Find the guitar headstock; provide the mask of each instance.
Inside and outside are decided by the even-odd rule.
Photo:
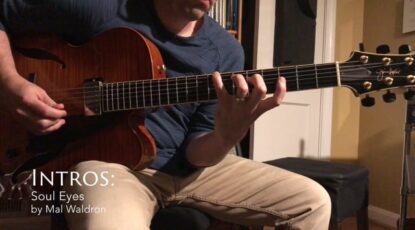
[[[385,102],[393,102],[397,97],[389,91],[392,89],[399,88],[410,88],[415,87],[415,54],[411,54],[409,49],[407,54],[372,53],[357,51],[352,52],[351,56],[348,61],[340,64],[340,72],[341,84],[351,89],[356,96],[363,95],[367,96],[362,101],[363,106],[370,106],[374,104],[373,98],[369,97],[368,94],[372,92],[385,90],[387,91],[383,98]],[[409,96],[414,96],[412,95],[405,95],[405,99]]]

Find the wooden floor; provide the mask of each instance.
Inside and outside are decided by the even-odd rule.
[[[50,221],[49,217],[26,217],[28,218],[8,219],[0,219],[0,229],[17,230],[50,230]],[[357,230],[356,226],[356,222],[354,218],[348,218],[343,222],[341,230]],[[370,226],[370,230],[394,230],[397,228],[387,228],[371,223]]]
[[[357,229],[356,224],[355,218],[348,218],[342,223],[342,227],[341,230],[355,230]],[[396,228],[389,228],[383,227],[374,223],[371,222],[369,228],[369,230],[396,230]]]

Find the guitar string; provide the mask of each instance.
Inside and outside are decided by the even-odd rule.
[[[247,71],[248,72],[254,73],[262,71],[277,71],[279,68],[282,72],[286,69],[295,69],[296,66],[281,66],[281,67],[270,68],[266,69],[246,70],[230,72],[224,72],[220,74],[223,75],[229,75],[239,73],[243,73],[244,75]],[[181,76],[175,77],[173,78],[183,79],[188,78],[186,79],[191,79],[195,78],[202,77],[210,76],[212,74],[198,74],[200,75],[186,76]],[[305,66],[313,66],[313,72],[315,68],[315,66],[325,66],[329,65],[331,66],[337,64],[334,62],[330,63],[314,64],[298,65],[297,66],[298,67],[302,66],[303,69],[304,67]],[[158,81],[154,79],[144,79],[142,80],[123,81],[126,83],[130,83],[140,81]],[[352,65],[355,63],[362,63],[359,61],[352,61],[348,62],[339,63],[340,65],[344,65],[348,64]],[[63,90],[74,90],[87,89],[88,87],[77,87],[75,88],[68,88]],[[322,68],[321,67],[320,71],[326,69]],[[380,64],[378,63],[370,63],[373,64]],[[293,72],[287,72],[290,73],[295,73],[295,71]],[[118,83],[116,82],[112,82],[113,84]],[[363,64],[362,66],[365,65],[369,65],[367,64]],[[309,70],[305,70],[306,73]],[[301,74],[301,71],[297,72]],[[159,79],[162,80],[167,80],[165,79]],[[55,90],[58,91],[63,91],[61,90]],[[89,87],[94,88],[94,86]],[[171,78],[166,78],[169,79],[173,79]],[[121,83],[123,82],[118,82]]]
[[[295,69],[295,66],[284,66],[282,67],[265,69],[261,70],[248,70],[242,71],[228,72],[220,73],[223,75],[229,75],[239,73],[257,73],[261,71],[277,71],[275,72],[282,71]],[[372,67],[369,65],[383,65],[380,63],[372,63],[368,64],[354,65],[354,63],[360,63],[360,61],[355,61],[351,62],[338,63],[345,66],[341,68],[345,68],[349,67],[353,68],[364,67]],[[96,88],[96,86],[87,87],[65,88],[67,89],[52,90],[48,92],[54,92],[75,91],[79,91],[84,92],[85,89],[92,88]],[[186,78],[191,80],[202,77],[211,76],[211,74],[199,74],[201,75],[187,76],[182,76],[171,78],[166,78],[169,79],[173,79],[175,78],[180,79],[184,79]],[[330,68],[321,68],[317,71],[322,71],[334,68],[335,62],[331,63],[317,64],[316,65],[321,66],[326,66],[330,65]],[[147,82],[152,81],[154,82],[159,80],[149,79],[144,79],[142,80],[135,80],[131,81],[119,82],[117,83],[127,83],[125,84],[136,82],[143,82],[141,81]],[[310,64],[305,65],[297,65],[303,68],[306,66],[313,66],[313,69],[307,70],[303,70],[297,71],[300,73],[314,71],[315,64]],[[297,72],[295,70],[291,72],[286,72],[286,74],[292,74]],[[115,84],[118,82],[113,82],[111,83],[105,83],[108,84]],[[166,80],[166,79],[161,79],[161,81]]]
[[[332,76],[326,76],[328,77],[308,78],[303,78],[299,79],[301,86],[308,88],[310,86],[316,86],[317,82],[324,85],[324,80],[336,80],[336,78]],[[124,88],[121,93],[119,88],[113,89],[109,89],[109,91],[118,91],[114,94],[117,97],[113,97],[112,93],[107,91],[106,95],[111,96],[111,99],[119,99],[118,96],[130,95],[134,94],[136,90],[136,87],[127,87],[129,88]],[[167,92],[168,90],[164,88],[168,86],[165,83],[164,86],[160,86],[161,90],[155,89],[159,86],[153,83],[152,88],[161,96],[173,94],[172,92]],[[264,82],[268,83],[275,80],[277,78],[274,73],[270,74],[264,73]],[[82,97],[76,98],[78,97],[68,98],[64,100],[76,100],[81,98],[84,99],[97,98],[101,96],[99,95],[84,96],[84,93],[82,93]],[[342,82],[353,80],[358,78],[354,75],[350,75],[352,77],[348,77],[349,75],[343,75],[342,76],[344,81]],[[291,79],[296,76],[287,76],[287,84],[296,83],[298,79]],[[197,87],[192,87],[198,83],[195,83],[187,87],[188,91],[191,91]],[[225,85],[232,81],[232,80],[228,78],[223,79]],[[148,92],[144,92],[144,97],[148,97],[155,94],[149,94]],[[337,70],[332,72],[326,72],[320,74],[326,74],[337,73]],[[306,81],[312,81],[311,84],[307,84]],[[341,69],[343,73],[351,71],[346,71]],[[393,76],[398,78],[402,76],[400,76]],[[140,86],[140,90],[142,91],[142,86]],[[332,67],[334,68],[329,68],[334,70],[336,68]],[[142,95],[140,91],[140,99]],[[312,76],[316,76],[313,73]],[[363,80],[360,77],[359,80]],[[144,91],[150,91],[149,89]],[[91,93],[90,91],[86,93]]]
[[[142,108],[147,108],[158,107],[164,105],[168,105],[188,103],[193,102],[212,101],[217,99],[215,91],[210,90],[212,91],[199,93],[198,99],[195,94],[187,96],[181,95],[178,97],[172,97],[172,99],[168,99],[157,96],[151,97],[153,98],[145,97],[146,98],[133,96],[134,97],[121,97],[111,101],[111,105],[107,105],[103,104],[104,111],[114,111],[135,109]],[[210,95],[209,92],[213,92]],[[96,101],[97,102],[100,100]]]
[[[333,79],[337,79],[332,76],[322,77],[317,77],[315,73],[311,74],[301,76],[301,80],[294,79],[294,83],[301,81],[301,86],[304,87],[309,88],[309,86],[315,86],[317,79],[319,84],[324,85],[324,80],[328,79],[332,80]],[[80,97],[65,98],[59,103],[66,103],[66,101],[71,102],[79,100],[84,100],[85,98],[87,102],[92,103],[96,102],[101,101],[101,95],[84,96],[84,91],[81,92],[82,96]],[[341,72],[351,72],[349,69],[356,70],[356,67],[363,67],[361,66],[368,67],[383,66],[383,64],[365,64],[357,66],[355,65],[351,66],[350,61],[342,64],[341,68]],[[131,92],[120,93],[118,88],[117,97],[114,98],[112,94],[108,94],[111,95],[111,100],[127,99],[129,101],[133,100],[137,100],[137,98],[143,99],[142,95],[140,93],[140,97],[131,97]],[[273,68],[274,69],[269,69],[259,70],[262,72],[272,72],[272,74],[268,74],[264,73],[264,80],[267,84],[270,81],[274,82],[278,77],[274,75],[278,69]],[[329,67],[324,70],[336,70],[331,72],[322,72],[321,75],[326,74],[338,73],[336,67]],[[171,95],[161,91],[155,97],[159,96],[159,101],[161,101],[160,96]],[[289,80],[297,76],[286,76],[287,80],[287,85],[293,82],[293,81]],[[224,78],[223,80],[224,84],[229,84],[233,80],[229,78]],[[150,96],[152,101],[154,94],[144,93],[144,99]],[[188,90],[185,91],[191,91],[196,88],[191,85],[193,87],[188,87]],[[310,72],[316,69],[309,70],[305,70],[301,71],[303,73]],[[400,63],[394,63],[388,66],[404,64],[404,62]],[[326,63],[320,65],[328,65],[332,66],[335,63]],[[202,93],[197,94],[200,97],[207,96]],[[198,75],[201,76],[205,76],[207,81],[210,75]],[[239,71],[236,73],[249,73],[249,71],[245,71],[243,72]],[[314,81],[310,84],[306,84],[305,81]],[[282,74],[288,75],[293,72],[286,72]],[[315,78],[306,78],[303,76],[312,76]],[[296,67],[289,67],[284,68],[287,69],[291,69]],[[342,77],[346,77],[345,81],[347,81],[347,75],[343,75]],[[155,80],[147,79],[149,80],[143,80],[149,82]],[[316,66],[313,64],[308,64],[307,66]],[[132,90],[134,91],[137,89],[133,87]],[[153,89],[157,86],[153,84]],[[254,70],[254,72],[258,72],[258,70]],[[207,94],[210,94],[210,90],[209,90]],[[90,93],[93,91],[88,91],[86,92]],[[129,95],[128,99],[125,95]],[[353,80],[353,77],[348,78]],[[131,88],[128,90],[122,90],[127,91],[131,90]],[[216,94],[214,91],[212,95]],[[281,71],[282,66],[279,69]],[[295,72],[297,73],[301,72],[299,71]],[[398,75],[393,77],[399,77]],[[363,80],[360,77],[359,80]],[[84,89],[83,87],[78,89]],[[345,64],[348,65],[349,66],[345,66]],[[118,97],[121,95],[122,97]],[[322,71],[322,69],[319,70]],[[197,85],[197,83],[194,84]],[[192,95],[189,96],[192,97]],[[113,84],[115,83],[110,83]],[[157,91],[159,90],[154,90]],[[53,95],[56,96],[58,95]]]
[[[151,105],[149,97],[143,99],[143,97],[134,97],[136,96],[125,98],[121,97],[113,100],[115,101],[114,105],[106,106],[104,103],[103,107],[103,112],[120,111],[124,111],[136,109],[155,108],[163,106],[168,106],[172,105],[185,104],[197,102],[208,102],[212,101],[217,100],[217,96],[215,92],[211,90],[212,94],[204,93],[200,93],[198,101],[195,95],[189,96],[187,100],[185,96],[181,96],[168,100],[165,98],[162,99],[157,96],[152,98],[153,102]],[[128,101],[119,101],[124,99]],[[138,99],[140,102],[135,103]],[[330,86],[326,87],[321,88],[329,88]],[[143,103],[143,101],[144,100],[147,102]],[[307,89],[313,89],[312,87]],[[132,102],[128,102],[129,99]],[[95,101],[97,102],[101,100]]]
[[[145,82],[141,81],[139,86],[137,89],[135,86],[127,88],[123,87],[120,93],[120,89],[118,85],[115,89],[112,86],[109,93],[107,89],[107,95],[112,97],[112,90],[117,92],[113,94],[117,96],[121,95],[131,95],[131,90],[132,91],[136,91],[138,89],[142,90],[142,84],[148,83],[153,80],[150,80]],[[329,79],[331,80],[335,78],[332,76],[325,76],[316,77],[315,73],[301,75],[303,76],[298,81],[300,81],[302,86],[306,86],[306,81],[312,81],[313,85],[317,82],[323,83],[322,81]],[[95,98],[99,95],[84,95],[101,92],[99,90],[91,91],[87,91],[79,92],[79,97],[75,97],[78,95],[71,94],[72,98],[65,98],[65,100],[74,101],[80,99],[84,99]],[[164,81],[160,86],[161,90],[158,90],[160,84],[152,84],[151,87],[153,89],[161,95],[167,95],[166,91],[170,90],[165,88],[168,87],[168,82]],[[268,69],[264,71],[264,82],[273,81],[277,78],[270,78],[270,76],[275,76],[275,69]],[[356,75],[348,75],[342,74],[343,82],[347,82],[349,80],[357,79],[359,77],[352,78]],[[295,83],[297,82],[296,76],[286,76],[287,80],[287,84],[294,82]],[[187,82],[187,87],[188,91],[192,91],[198,83]],[[336,71],[324,72],[319,73],[322,75],[332,74],[337,72],[335,67],[330,67],[325,70],[334,70]],[[224,84],[228,84],[233,79],[227,78],[223,78]],[[347,70],[351,68],[347,68],[342,67],[341,69],[341,73],[352,72]],[[177,84],[177,90],[182,89],[181,86],[186,85],[185,83]],[[282,74],[288,75],[295,72],[287,72]],[[273,72],[270,74],[266,74],[266,71]],[[54,94],[50,94],[56,97],[60,95]],[[305,72],[312,72],[312,70],[302,71]],[[144,96],[149,96],[147,91]],[[367,80],[363,78],[359,78],[359,80]],[[392,65],[399,65],[399,63],[391,64]],[[312,76],[312,78],[308,78],[305,76]],[[110,85],[114,85],[117,83],[110,83]],[[202,76],[209,76],[207,75],[199,75]],[[209,80],[206,78],[202,80]],[[129,90],[130,92],[124,92]],[[374,65],[371,66],[373,69]],[[354,70],[357,68],[352,68]],[[207,84],[204,85],[208,86]]]
[[[111,96],[111,99],[115,99],[119,97],[120,94],[124,96],[125,95],[129,95],[133,93],[131,92],[137,91],[137,83],[135,87],[127,84],[128,87],[126,89],[124,83],[122,86],[121,92],[118,84],[115,90],[112,86],[111,89],[107,86],[106,91],[108,96]],[[165,81],[157,84],[153,84],[151,88],[153,89],[161,95],[165,95],[170,94],[167,92],[172,90],[166,89],[168,86],[168,82]],[[300,81],[303,87],[306,81],[313,81],[310,83],[314,84],[319,79],[322,84],[326,77],[321,77],[315,78],[315,74],[308,74],[313,76],[313,78],[302,77]],[[97,95],[85,95],[82,91],[81,95],[83,99],[97,98]],[[195,84],[197,87],[197,83],[193,83],[193,85],[191,81],[190,86],[188,82],[188,91],[193,89]],[[343,80],[347,82],[347,77],[350,75],[343,75]],[[291,76],[287,76],[287,83],[289,85]],[[149,96],[148,89],[144,94],[144,97]],[[177,84],[176,91],[180,88],[181,84]],[[75,100],[78,98],[68,98],[65,100]],[[227,84],[228,79],[224,78],[224,84]],[[116,97],[114,98],[112,94],[113,91],[115,91]],[[264,73],[266,83],[268,75]],[[88,93],[90,94],[94,92],[90,91],[87,91],[86,94]],[[329,74],[332,72],[321,73],[324,74]],[[143,86],[139,86],[141,92]],[[161,90],[155,88],[157,87],[163,89]],[[273,72],[274,74],[274,70],[269,70]],[[288,75],[290,73],[283,73]],[[108,93],[108,91],[109,90],[112,92]],[[349,79],[353,79],[350,76]],[[343,72],[348,72],[346,71],[343,70]],[[74,94],[70,96],[75,96]],[[297,79],[294,80],[297,82]],[[146,85],[143,87],[146,88]],[[331,78],[331,76],[327,78]],[[360,80],[363,78],[359,78]],[[114,86],[114,84],[111,85]],[[307,75],[302,75],[305,76]],[[273,80],[275,79],[270,79]]]
[[[192,102],[192,100],[198,101],[203,100],[207,100],[216,99],[216,91],[212,88],[208,91],[202,91],[198,93],[193,92],[189,91],[189,94],[180,93],[179,96],[171,94],[168,95],[173,99],[162,97],[166,94],[157,94],[150,96],[146,94],[143,98],[140,93],[138,96],[128,94],[122,95],[112,98],[109,100],[101,100],[102,98],[98,97],[85,100],[90,103],[97,102],[102,102],[106,101],[108,104],[110,100],[112,104],[111,108],[112,107],[123,107],[127,106],[131,107],[135,104],[145,107],[152,107],[146,105],[169,104],[174,104],[172,102],[176,101],[177,102],[185,100],[187,102]],[[316,84],[314,82],[311,84],[302,84],[302,90],[309,89],[314,89]],[[324,86],[320,88],[335,86],[337,85],[332,82],[320,82],[320,84]],[[289,87],[288,87],[290,92],[292,88],[295,89],[296,87]],[[327,83],[331,83],[328,86]],[[389,87],[392,88],[397,88],[395,87]]]
[[[141,90],[139,94],[133,92],[121,92],[113,95],[109,94],[108,98],[101,98],[99,95],[95,96],[91,96],[84,99],[91,103],[101,101],[108,101],[121,100],[119,99],[126,100],[138,100],[139,98],[148,100],[166,97],[164,96],[175,98],[176,97],[183,98],[185,94],[191,97],[200,97],[200,98],[204,97],[211,98],[210,94],[217,93],[213,87],[208,89],[198,90],[189,90],[186,92],[166,92],[168,91],[160,92],[155,91],[152,95],[144,92],[144,97]],[[319,81],[319,87],[317,87],[317,82],[303,81],[299,88],[292,84],[288,83],[287,86],[289,91],[296,89],[301,90],[320,88],[331,87],[336,86],[337,82],[334,80],[330,81]],[[274,84],[274,79],[269,79],[273,82],[267,81],[266,83],[270,84]],[[269,85],[269,92],[276,86]],[[396,78],[400,77],[404,78],[406,76],[395,76]],[[227,89],[230,94],[234,93]],[[74,101],[77,98],[73,98]],[[171,100],[168,97],[167,100]],[[159,100],[165,100],[164,98]]]

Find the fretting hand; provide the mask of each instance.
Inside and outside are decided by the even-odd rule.
[[[216,72],[213,75],[213,81],[218,98],[218,107],[215,122],[215,131],[225,148],[233,146],[242,139],[252,123],[261,115],[265,112],[281,104],[286,92],[286,81],[284,77],[279,77],[276,83],[276,90],[273,96],[265,99],[267,90],[265,82],[261,75],[257,74],[250,76],[247,80],[240,74],[232,76],[232,79],[237,89],[235,96],[230,95],[224,87],[220,74]],[[253,88],[251,92],[249,92],[248,84],[252,84]]]

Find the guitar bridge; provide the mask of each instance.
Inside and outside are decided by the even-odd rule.
[[[90,79],[92,80],[85,81],[83,85],[84,105],[84,115],[87,116],[94,116],[101,115],[102,113],[102,102],[101,104],[102,99],[101,94],[102,96],[102,81],[100,81],[96,79]]]

